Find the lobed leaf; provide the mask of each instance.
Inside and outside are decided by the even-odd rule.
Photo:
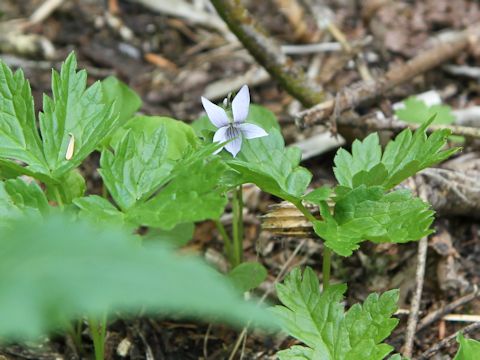
[[[58,178],[79,165],[90,153],[96,149],[103,139],[111,133],[118,125],[118,116],[114,112],[113,103],[104,103],[102,87],[100,81],[87,88],[86,83],[87,73],[83,70],[76,72],[77,63],[75,56],[72,52],[63,64],[60,73],[52,69],[52,84],[53,98],[44,94],[43,103],[43,112],[39,114],[39,119],[44,155],[53,178]],[[67,147],[72,140],[74,144],[74,149],[71,159],[66,159]]]
[[[21,70],[14,73],[10,70],[6,64],[0,60],[0,157],[3,161],[8,162],[13,159],[26,163],[26,167],[32,174],[37,172],[47,174],[50,172],[43,152],[41,140],[37,130],[34,109],[34,103],[29,84]]]
[[[97,224],[125,224],[125,214],[120,211],[110,202],[108,200],[97,195],[88,195],[90,196],[74,199],[73,202],[79,209],[79,217],[90,221]]]
[[[429,106],[422,100],[418,99],[415,97],[408,97],[403,103],[406,107],[395,110],[395,115],[401,120],[407,122],[421,124],[432,117],[435,117],[433,124],[452,124],[455,120],[455,116],[452,114],[451,107],[447,105],[435,105]]]
[[[397,309],[398,294],[397,290],[388,291],[381,295],[373,294],[369,295],[363,305],[357,304],[353,306],[346,312],[341,302],[346,289],[346,285],[331,285],[321,293],[319,283],[314,271],[307,267],[302,275],[300,268],[296,268],[288,275],[283,284],[277,285],[277,292],[282,305],[274,307],[272,311],[282,320],[283,330],[307,346],[296,346],[278,353],[279,359],[351,360],[382,360],[393,350],[391,346],[382,342],[397,325],[398,320],[391,317]]]
[[[21,179],[17,178],[0,182],[0,228],[10,226],[12,221],[26,215],[36,218],[40,218],[44,215],[48,214],[50,210],[46,196],[40,188],[35,182],[28,183]]]
[[[126,211],[138,202],[143,202],[167,180],[173,167],[173,162],[168,160],[167,153],[168,140],[164,125],[150,132],[137,132],[129,130],[125,132],[122,138],[117,141],[113,141],[112,149],[104,149],[101,156],[99,172],[110,194],[122,210]]]
[[[429,209],[429,205],[418,198],[413,197],[409,191],[399,190],[385,194],[382,186],[369,187],[362,185],[354,189],[338,187],[333,216],[331,215],[326,204],[321,204],[320,209],[323,220],[314,222],[314,231],[325,240],[325,245],[344,257],[351,255],[353,250],[357,249],[361,241],[368,240],[379,243],[384,242],[390,242],[401,243],[416,240],[431,233],[430,226],[433,221],[433,211]]]
[[[382,154],[377,133],[371,134],[362,141],[355,140],[352,146],[352,154],[344,149],[340,149],[334,159],[334,173],[340,185],[352,188],[362,185],[374,186],[380,185],[387,189],[391,189],[407,178],[421,170],[444,160],[459,150],[459,147],[446,150],[442,150],[451,132],[447,129],[436,130],[429,137],[425,133],[426,129],[433,119],[425,122],[413,135],[411,129],[404,129],[394,140],[389,142]]]
[[[249,140],[244,140],[241,151],[236,158],[227,159],[227,162],[230,166],[241,174],[242,182],[249,182],[254,183],[264,191],[286,200],[297,203],[310,183],[312,175],[307,169],[299,166],[301,158],[301,151],[297,148],[285,148],[284,140],[280,132],[274,129],[270,129],[268,136]]]
[[[40,137],[34,112],[34,105],[29,84],[20,70],[14,73],[0,60],[0,152],[1,178],[13,178],[24,174],[37,178],[46,184],[49,198],[54,198],[52,194],[60,193],[63,201],[69,203],[76,197],[83,195],[85,184],[83,178],[73,170],[118,126],[111,102],[105,100],[101,84],[97,83],[86,88],[86,71],[76,71],[76,58],[72,52],[62,65],[61,73],[52,70],[52,84],[53,98],[44,95],[43,113],[39,114]],[[67,156],[67,149],[72,152]]]
[[[171,174],[170,181],[154,196],[143,203],[139,203],[127,211],[127,220],[140,225],[158,227],[167,231],[182,223],[199,221],[209,219],[215,219],[220,217],[227,202],[227,198],[224,194],[226,190],[222,185],[223,178],[228,168],[218,157],[212,157],[211,154],[218,148],[218,144],[212,144],[192,152],[176,164]]]

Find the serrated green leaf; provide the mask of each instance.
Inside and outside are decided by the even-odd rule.
[[[107,200],[99,196],[95,195],[91,195],[87,197],[77,198],[73,200],[73,203],[80,209],[79,214],[79,218],[86,219],[94,223],[101,224],[110,223],[123,225],[125,222],[125,215],[120,211],[112,204]]]
[[[334,160],[335,165],[334,170],[335,175],[340,185],[352,188],[362,185],[374,186],[381,185],[386,189],[390,189],[409,177],[423,169],[445,160],[460,149],[456,148],[443,150],[450,132],[448,129],[437,130],[427,137],[425,131],[432,119],[426,122],[413,134],[410,129],[405,129],[394,140],[389,142],[382,154],[377,133],[370,135],[362,141],[355,140],[352,146],[352,154],[341,148],[337,153]]]
[[[249,140],[244,139],[241,151],[236,158],[231,158],[226,161],[230,166],[241,174],[242,178],[242,182],[250,182],[255,184],[265,191],[288,201],[297,202],[304,193],[310,182],[312,175],[308,170],[299,165],[301,158],[301,151],[297,148],[285,148],[284,140],[279,130],[271,129],[268,136]]]
[[[103,90],[104,102],[107,104],[114,103],[114,107],[113,112],[119,116],[119,125],[123,125],[127,121],[132,118],[142,105],[142,101],[138,94],[134,91],[126,84],[114,76],[110,76],[100,82]]]
[[[403,101],[405,106],[404,108],[396,110],[395,114],[399,119],[409,123],[413,123],[422,124],[433,116],[436,116],[432,124],[452,124],[455,120],[455,116],[452,114],[451,107],[447,105],[439,105],[427,106],[424,101],[414,97],[410,97]]]
[[[207,219],[218,219],[223,212],[228,199],[224,194],[226,190],[222,185],[222,179],[228,168],[219,157],[212,157],[211,154],[218,148],[218,144],[211,144],[192,152],[176,164],[169,181],[154,197],[129,209],[126,217],[131,221],[140,225],[158,227],[165,230],[169,230],[181,223],[199,221]]]
[[[57,179],[80,164],[91,152],[95,150],[103,139],[114,131],[118,124],[118,116],[114,114],[113,104],[104,104],[104,101],[101,82],[97,82],[87,88],[86,83],[87,73],[83,70],[76,72],[77,63],[75,56],[72,52],[63,64],[60,73],[52,69],[52,84],[53,98],[44,95],[43,104],[43,112],[39,114],[39,118],[44,154],[53,178]],[[66,159],[67,147],[72,140],[74,144],[74,150],[71,159]]]
[[[178,160],[182,158],[189,149],[195,149],[199,147],[199,141],[193,129],[188,125],[183,122],[168,117],[154,116],[136,116],[130,120],[115,134],[114,138],[122,137],[124,136],[124,132],[130,129],[136,133],[143,133],[147,138],[157,131],[161,127],[165,127],[166,136],[169,140],[167,143],[167,158],[171,160]]]
[[[314,350],[310,348],[302,346],[294,345],[288,349],[277,352],[276,355],[278,356],[279,360],[317,360],[315,359],[314,358]]]
[[[86,190],[86,182],[84,177],[80,173],[78,169],[74,169],[57,178],[58,183],[46,183],[47,196],[50,200],[57,201],[55,193],[58,190],[63,202],[68,204],[72,203],[72,200],[83,196]]]
[[[343,256],[350,256],[352,251],[358,248],[360,242],[367,240],[375,242],[389,242],[402,243],[417,240],[431,233],[430,226],[433,220],[433,211],[429,209],[429,205],[418,198],[414,198],[409,191],[400,190],[385,194],[382,186],[368,187],[362,185],[352,190],[345,191],[346,188],[340,188],[336,200],[333,216],[329,214],[328,208],[320,207],[323,220],[314,222],[314,230],[324,240],[326,245],[337,253]]]
[[[271,316],[255,304],[244,303],[224,277],[196,258],[178,255],[168,248],[156,245],[141,247],[135,236],[110,228],[98,228],[88,224],[74,222],[62,215],[39,222],[25,219],[6,229],[0,229],[0,318],[0,335],[3,340],[17,340],[32,339],[51,331],[67,328],[69,322],[82,316],[97,317],[103,316],[107,308],[111,315],[118,312],[135,316],[140,311],[156,315],[162,314],[201,317],[230,322],[234,324],[244,324],[251,320],[264,325],[271,324]]]
[[[37,184],[33,181],[28,183],[18,177],[17,179],[10,179],[0,183],[0,227],[9,226],[10,222],[25,215],[28,215],[39,218],[43,215],[47,214],[50,210],[46,196]]]
[[[143,236],[143,240],[156,241],[166,244],[172,245],[176,247],[180,247],[186,245],[193,238],[195,227],[195,223],[184,223],[177,225],[171,230],[166,230],[154,228],[149,229],[148,233]]]
[[[28,183],[20,178],[15,179],[11,179],[4,182],[6,191],[9,195],[15,205],[19,207],[26,207],[34,209],[38,209],[42,214],[47,214],[50,208],[46,196],[38,185],[38,184],[33,181]]]
[[[480,353],[480,342],[473,339],[469,339],[465,338],[461,332],[459,332],[456,339],[459,344],[459,348],[453,360],[477,360]]]
[[[34,110],[34,104],[29,83],[25,78],[21,69],[14,74],[0,59],[0,158],[3,160],[15,159],[25,163],[28,170],[33,173],[38,172],[48,174],[48,167],[43,153],[40,136],[38,134]]]
[[[322,202],[327,200],[331,196],[332,192],[333,189],[327,186],[322,186],[320,187],[315,189],[309,193],[304,196],[303,195],[303,200],[305,200],[315,204],[319,204]]]
[[[139,202],[143,202],[167,180],[173,167],[173,162],[168,160],[167,148],[169,140],[163,125],[147,133],[131,130],[127,130],[121,139],[112,142],[112,149],[104,149],[101,156],[99,172],[110,194],[122,210],[126,211]]]
[[[243,293],[251,290],[259,286],[266,278],[268,274],[264,266],[257,262],[244,262],[237,266],[233,269],[227,274],[228,279],[232,282],[236,289]]]
[[[296,268],[288,275],[283,284],[277,285],[277,293],[283,306],[276,306],[272,310],[282,321],[284,330],[293,337],[304,343],[308,347],[294,346],[290,352],[283,351],[278,353],[280,358],[286,359],[346,360],[381,360],[392,351],[392,347],[381,342],[392,332],[399,320],[391,318],[397,308],[398,290],[389,291],[381,295],[371,294],[362,305],[356,304],[345,313],[342,303],[343,295],[346,290],[346,285],[332,285],[320,293],[319,281],[312,269],[306,268],[302,276],[300,269]]]

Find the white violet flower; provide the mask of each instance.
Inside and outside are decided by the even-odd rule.
[[[250,98],[248,86],[244,85],[236,95],[232,102],[232,108],[233,122],[229,117],[224,109],[203,97],[201,99],[204,108],[210,120],[218,129],[214,134],[213,141],[223,143],[229,141],[224,147],[229,152],[235,157],[241,149],[242,143],[242,138],[250,139],[267,136],[268,134],[265,130],[258,126],[250,123],[244,123],[248,115],[250,102]],[[221,151],[223,147],[215,151],[217,153]]]

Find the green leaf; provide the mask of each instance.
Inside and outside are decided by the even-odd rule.
[[[173,167],[172,162],[167,160],[167,148],[169,140],[164,126],[160,126],[148,133],[127,130],[121,139],[112,142],[112,150],[104,149],[101,156],[99,172],[110,194],[122,210],[126,211],[138,202],[143,202],[167,180]]]
[[[115,137],[123,137],[124,135],[123,131],[130,129],[136,133],[143,133],[147,138],[153,135],[159,128],[164,127],[166,132],[166,137],[169,139],[167,143],[167,158],[171,160],[180,160],[188,150],[199,146],[199,141],[192,127],[180,121],[168,117],[152,116],[136,116],[126,123],[122,129],[115,134]]]
[[[200,221],[207,219],[218,219],[223,212],[227,201],[225,194],[226,189],[221,186],[223,176],[228,168],[219,157],[210,156],[219,145],[211,144],[192,152],[181,161],[177,163],[171,175],[171,180],[152,198],[143,203],[138,204],[128,210],[127,215],[129,220],[140,225],[157,227],[168,231],[180,223]]]
[[[457,335],[457,341],[460,345],[458,351],[453,360],[474,360],[478,359],[478,355],[480,354],[480,342],[473,339],[466,339],[460,331]]]
[[[67,172],[76,167],[93,151],[97,148],[101,141],[113,131],[118,125],[118,117],[114,113],[114,109],[111,103],[105,104],[104,101],[101,82],[97,82],[86,89],[86,81],[87,75],[84,70],[76,71],[77,64],[75,56],[72,52],[62,65],[61,72],[52,71],[52,82],[53,98],[44,95],[43,104],[43,113],[39,113],[40,126],[42,137],[44,154],[53,178],[58,179]],[[72,158],[67,161],[66,157],[67,148],[73,137],[74,147]]]
[[[155,245],[142,247],[135,236],[108,227],[101,229],[85,223],[72,222],[69,218],[63,216],[50,218],[39,222],[25,219],[6,229],[0,229],[0,319],[0,337],[4,340],[19,340],[32,339],[51,331],[68,328],[70,321],[85,316],[101,318],[106,312],[136,315],[141,311],[154,315],[164,314],[168,316],[198,317],[240,325],[252,320],[263,325],[271,324],[272,317],[255,304],[244,303],[224,277],[196,258],[178,255],[167,247]]]
[[[3,160],[13,159],[18,160],[26,164],[26,168],[31,172],[49,173],[48,168],[43,152],[41,140],[37,130],[34,109],[34,104],[29,83],[25,78],[21,69],[14,74],[0,59],[0,158]]]
[[[193,237],[195,228],[195,224],[192,222],[188,223],[183,223],[176,226],[170,230],[156,229],[149,229],[148,233],[144,237],[145,240],[157,241],[163,243],[172,245],[176,247],[180,247],[186,245]]]
[[[77,198],[72,202],[80,209],[79,213],[79,217],[90,221],[97,224],[113,223],[114,224],[125,224],[125,215],[120,211],[112,204],[107,200],[99,196],[95,195],[91,195],[87,197]]]
[[[301,158],[301,151],[297,148],[285,148],[284,140],[280,132],[274,129],[270,129],[269,135],[261,138],[247,140],[243,140],[242,149],[236,158],[227,159],[227,163],[241,174],[243,183],[249,182],[254,183],[266,192],[292,202],[297,202],[304,193],[310,182],[312,175],[308,170],[299,165]]]
[[[426,128],[430,125],[432,119],[424,124],[414,134],[408,129],[403,131],[392,141],[386,147],[382,158],[382,162],[385,166],[389,174],[389,178],[384,185],[387,188],[392,188],[407,178],[421,170],[441,162],[457,152],[461,148],[455,148],[444,150],[442,149],[446,143],[446,139],[450,134],[450,130],[446,129],[437,130],[427,137],[425,133]]]
[[[337,196],[334,211],[334,216],[330,215],[328,207],[322,206],[320,208],[323,221],[315,221],[314,226],[315,232],[324,240],[326,245],[337,253],[343,256],[348,256],[359,247],[359,243],[365,240],[376,242],[389,242],[402,243],[417,240],[431,233],[430,226],[433,220],[433,211],[429,209],[429,205],[418,198],[414,198],[409,191],[400,190],[385,194],[383,187],[378,186],[372,187],[362,185],[352,190],[348,188],[337,188]]]
[[[421,124],[434,116],[435,118],[432,124],[452,124],[455,120],[455,116],[452,114],[451,107],[447,105],[439,105],[427,106],[425,102],[414,97],[410,97],[403,102],[405,106],[404,108],[396,110],[395,114],[399,119],[409,123],[414,123]]]
[[[20,178],[15,179],[11,179],[4,182],[5,189],[14,203],[19,207],[27,207],[37,209],[42,213],[46,215],[49,211],[50,207],[44,193],[38,185],[33,181],[28,183]]]
[[[308,347],[295,346],[289,351],[281,351],[278,355],[282,359],[355,360],[380,360],[385,358],[393,349],[389,344],[382,343],[385,339],[397,325],[398,320],[391,317],[397,309],[398,291],[394,290],[386,292],[380,296],[376,294],[369,295],[363,305],[357,304],[353,306],[345,313],[342,303],[343,295],[346,290],[346,285],[331,285],[321,293],[318,279],[313,270],[307,267],[302,275],[300,268],[296,268],[288,275],[283,284],[277,285],[277,293],[283,306],[276,306],[272,310],[281,320],[284,330],[289,334],[306,345]]]
[[[386,189],[392,188],[407,178],[423,169],[445,160],[460,149],[454,148],[446,150],[442,150],[450,133],[448,129],[437,130],[428,137],[424,132],[433,119],[426,122],[413,134],[410,129],[405,129],[394,140],[389,142],[382,155],[378,134],[374,133],[370,135],[362,141],[355,140],[352,146],[352,154],[341,148],[337,153],[334,160],[335,165],[334,170],[335,175],[340,185],[352,188],[362,185],[374,186],[381,185]]]
[[[0,228],[9,225],[13,219],[19,218],[27,214],[28,215],[39,218],[49,212],[50,208],[46,197],[38,185],[33,181],[28,183],[19,178],[15,179],[10,179],[0,183]]]
[[[119,116],[119,125],[123,125],[127,121],[132,118],[142,105],[142,101],[135,91],[134,91],[126,84],[112,75],[101,81],[103,92],[104,102],[107,104],[114,103],[113,108],[113,113]]]
[[[317,188],[312,191],[309,193],[303,196],[303,200],[305,200],[315,204],[319,204],[324,201],[328,200],[330,197],[333,189],[327,186],[323,186],[318,188]]]
[[[68,204],[72,203],[73,199],[83,196],[86,190],[86,181],[77,169],[73,169],[58,178],[59,183],[51,184],[53,183],[47,183],[46,186],[48,199],[56,201],[57,200],[55,194],[57,188],[63,201]]]
[[[86,71],[77,72],[75,54],[71,53],[62,66],[61,72],[52,71],[52,82],[53,98],[44,95],[43,112],[39,114],[40,136],[35,118],[33,99],[29,85],[21,71],[14,73],[0,60],[0,153],[1,165],[8,168],[7,172],[10,177],[15,173],[29,175],[52,185],[64,184],[64,176],[71,170],[78,166],[117,126],[117,120],[111,103],[104,103],[101,84],[97,83],[86,89]],[[73,149],[72,157],[66,160],[66,156],[68,146]],[[25,167],[19,166],[11,159],[24,163]]]
[[[294,345],[288,349],[277,352],[277,357],[278,355],[279,360],[316,360],[316,358],[314,358],[314,350],[310,348],[302,346]]]
[[[230,280],[239,291],[243,293],[251,290],[259,286],[266,278],[268,274],[267,271],[263,265],[257,262],[244,262],[237,266],[233,269],[227,274],[228,279]]]

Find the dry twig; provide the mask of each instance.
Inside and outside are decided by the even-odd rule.
[[[457,308],[466,304],[480,296],[480,291],[477,287],[473,292],[462,297],[430,313],[423,318],[422,318],[417,327],[417,332],[425,328],[434,322],[444,317],[444,315],[448,314]]]
[[[416,279],[416,285],[415,292],[412,299],[410,312],[407,324],[406,338],[403,350],[403,356],[410,357],[412,356],[414,340],[417,325],[421,299],[423,288],[425,273],[426,261],[428,246],[428,237],[424,237],[419,241],[418,248]],[[420,196],[425,202],[426,198],[425,189],[420,188]]]
[[[310,87],[302,69],[298,66],[289,58],[283,54],[279,46],[270,38],[266,34],[265,30],[258,25],[239,0],[212,0],[212,3],[220,16],[232,31],[256,60],[260,64],[268,71],[270,75],[280,83],[284,88],[288,92],[305,106],[311,106],[323,100],[324,94]]]
[[[361,130],[366,134],[376,131],[391,131],[395,135],[407,128],[414,130],[418,129],[421,125],[420,124],[408,123],[391,118],[380,118],[374,114],[362,117],[360,117],[349,113],[336,119],[336,123],[339,129],[351,129],[353,128]],[[428,134],[440,129],[449,129],[453,135],[463,136],[472,139],[480,139],[480,128],[467,126],[455,125],[431,125],[426,129]]]
[[[448,41],[442,41],[432,48],[423,52],[404,64],[395,67],[390,70],[382,77],[373,81],[356,83],[350,87],[343,90],[338,100],[331,99],[316,105],[311,108],[304,111],[299,114],[299,123],[304,126],[310,126],[314,124],[320,124],[325,122],[333,112],[334,108],[338,108],[340,113],[372,100],[383,95],[389,90],[443,63],[449,59],[454,57],[466,49],[469,44],[477,41],[480,34],[480,26],[477,25],[460,32],[453,34]]]

